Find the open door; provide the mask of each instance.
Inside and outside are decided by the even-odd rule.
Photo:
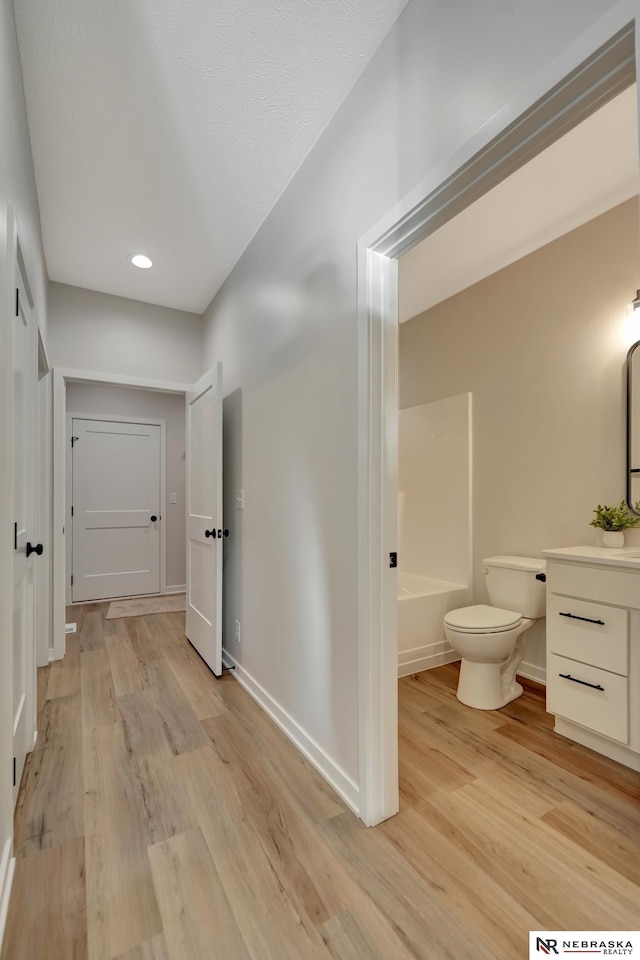
[[[218,363],[201,378],[187,394],[186,415],[187,553],[186,578],[186,636],[217,677],[222,674],[222,540],[225,533],[222,524],[222,364]]]
[[[33,748],[35,729],[35,559],[43,553],[43,544],[35,544],[36,522],[35,512],[36,494],[35,485],[37,426],[37,336],[35,314],[18,259],[16,263],[16,290],[12,345],[13,377],[12,455],[13,463],[12,505],[14,522],[12,602],[13,636],[12,656],[13,704],[13,771],[14,803],[17,796],[26,755]]]

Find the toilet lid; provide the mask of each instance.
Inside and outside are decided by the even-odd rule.
[[[448,612],[445,616],[444,621],[446,625],[467,633],[483,633],[503,631],[517,626],[523,617],[516,612],[493,607],[486,605],[473,605]]]

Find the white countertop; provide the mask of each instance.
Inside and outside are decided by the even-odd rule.
[[[577,562],[597,564],[635,569],[640,569],[640,548],[631,546],[620,548],[612,548],[600,546],[586,546],[579,546],[542,550],[542,555],[549,559],[568,560]]]

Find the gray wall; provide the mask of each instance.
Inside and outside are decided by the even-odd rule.
[[[167,566],[167,587],[183,586],[186,581],[185,447],[185,396],[109,385],[86,383],[68,383],[66,392],[67,413],[95,416],[120,416],[137,419],[166,419],[166,472],[167,510],[163,517],[166,527]],[[177,492],[178,504],[169,504],[169,492]]]
[[[356,561],[357,419],[356,241],[520,91],[540,69],[613,5],[609,0],[483,0],[412,0],[246,251],[205,315],[203,367],[218,359],[225,363],[225,390],[234,397],[224,420],[234,454],[225,464],[227,489],[245,488],[246,510],[228,549],[225,645],[266,693],[279,704],[336,767],[358,782],[357,567]],[[242,644],[233,642],[232,618],[242,620]]]
[[[50,283],[49,288],[49,347],[52,366],[57,366],[190,384],[200,375],[202,322],[198,315],[62,284]]]

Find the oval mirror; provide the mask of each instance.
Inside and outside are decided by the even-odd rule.
[[[640,348],[640,341],[636,341],[629,350],[627,356],[627,456],[626,460],[627,476],[627,503],[631,512],[640,516],[640,511],[636,507],[640,500]]]

